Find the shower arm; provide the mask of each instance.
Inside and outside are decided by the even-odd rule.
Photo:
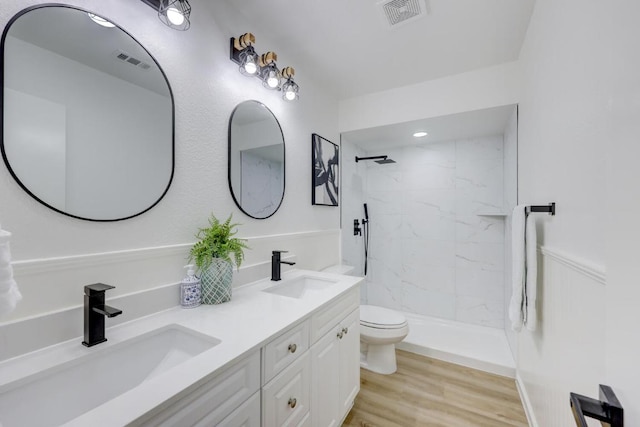
[[[356,163],[362,160],[387,160],[388,156],[386,155],[380,155],[382,156],[378,156],[360,157],[356,156],[355,159],[355,161]]]

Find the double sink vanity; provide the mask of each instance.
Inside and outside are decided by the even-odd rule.
[[[359,390],[359,285],[362,278],[302,270],[293,270],[282,275],[282,281],[261,280],[235,289],[233,300],[224,304],[186,310],[178,307],[107,329],[107,342],[88,348],[82,345],[80,338],[0,362],[0,427],[41,425],[98,426],[150,425],[157,426],[319,426],[338,425],[347,415]]]

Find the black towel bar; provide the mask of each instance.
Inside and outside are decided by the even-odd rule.
[[[551,215],[555,215],[556,211],[555,204],[556,206],[555,202],[553,202],[546,205],[537,205],[527,206],[526,208],[526,212],[527,214],[532,213],[548,213]]]
[[[599,390],[600,400],[593,399],[579,394],[570,393],[570,403],[577,427],[588,427],[585,417],[594,418],[611,427],[624,427],[623,413],[623,409],[611,387],[604,385],[600,385]]]

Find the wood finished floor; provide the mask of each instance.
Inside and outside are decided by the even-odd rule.
[[[474,427],[529,426],[513,379],[495,375],[403,351],[397,350],[398,371],[391,375],[382,375],[361,369],[361,389],[354,406],[343,425],[349,427],[409,427],[413,426],[428,427]]]

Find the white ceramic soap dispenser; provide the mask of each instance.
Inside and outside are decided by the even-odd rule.
[[[201,287],[200,280],[195,276],[194,265],[190,264],[183,267],[187,269],[187,276],[182,281],[180,287],[180,303],[183,308],[193,308],[199,306],[201,303]]]

